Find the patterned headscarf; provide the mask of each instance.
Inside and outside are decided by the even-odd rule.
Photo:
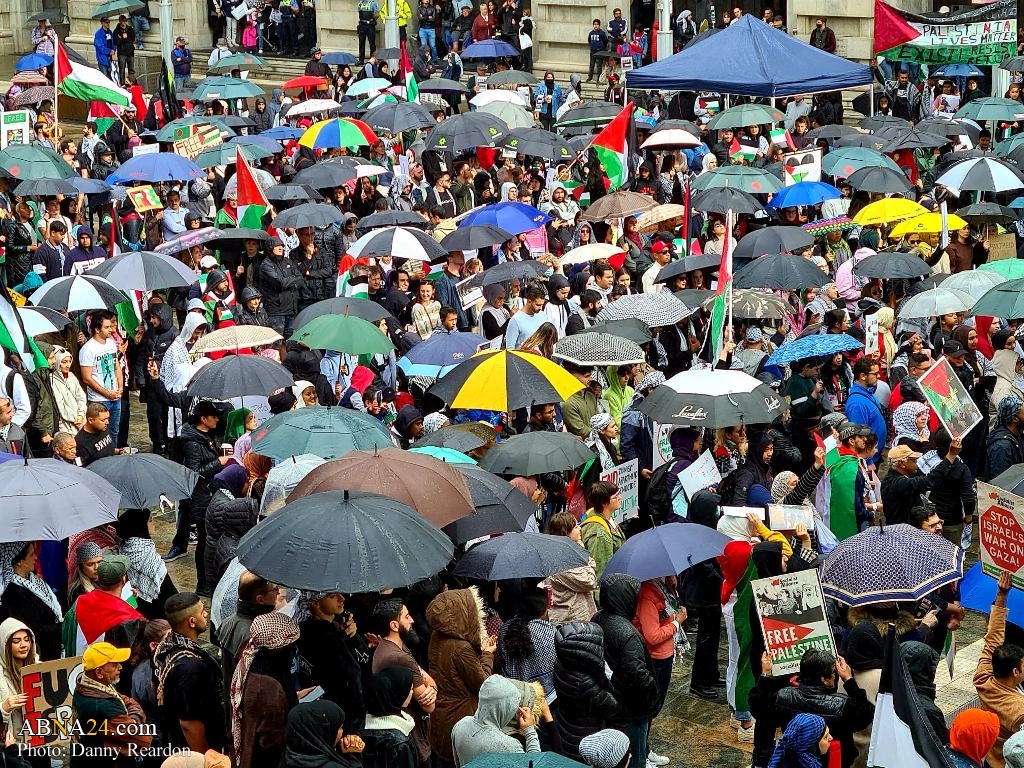
[[[433,412],[424,417],[423,424],[423,436],[426,436],[450,424],[448,417],[443,412]]]
[[[653,389],[665,383],[666,379],[665,374],[658,370],[648,373],[641,381],[639,387],[637,387],[637,392],[649,389]]]
[[[789,484],[790,480],[797,478],[797,475],[791,471],[781,471],[774,479],[770,488],[772,500],[777,503],[782,503],[782,501],[790,492]]]
[[[997,426],[1005,426],[1011,422],[1013,418],[1017,415],[1024,404],[1021,399],[1013,395],[1008,395],[998,402],[996,417]]]
[[[241,705],[245,683],[255,656],[261,650],[279,650],[298,642],[300,631],[294,620],[283,613],[275,611],[256,617],[251,625],[249,638],[243,648],[230,685],[231,722],[232,736],[236,761],[242,753]]]
[[[922,440],[926,436],[917,428],[916,420],[922,412],[926,413],[930,410],[927,405],[914,401],[908,401],[899,405],[893,413],[893,425],[896,432],[896,437],[906,437],[916,441]]]
[[[800,712],[791,720],[782,737],[777,743],[768,768],[779,768],[783,766],[799,766],[799,768],[821,768],[821,759],[817,745],[823,734],[826,726],[823,718],[819,716]]]

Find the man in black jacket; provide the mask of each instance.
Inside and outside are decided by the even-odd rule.
[[[271,327],[283,336],[288,336],[291,330],[290,325],[298,310],[298,291],[303,282],[302,273],[297,265],[285,254],[282,241],[278,238],[271,238],[269,254],[260,264],[258,286],[264,295],[264,305],[269,316]]]
[[[338,263],[332,254],[324,252],[315,242],[313,227],[305,227],[297,230],[300,245],[291,252],[290,258],[304,278],[299,287],[298,304],[299,311],[320,300],[335,297],[338,272]]]
[[[1024,442],[1021,437],[1022,428],[1024,428],[1024,402],[1014,395],[1008,395],[996,404],[996,428],[988,435],[986,451],[986,478],[994,478],[1009,468],[1024,461]]]
[[[177,331],[172,324],[172,308],[162,301],[156,302],[159,297],[155,295],[150,301],[150,305],[144,315],[147,327],[136,358],[135,373],[135,380],[143,383],[139,399],[146,404],[146,410],[150,439],[155,453],[165,454],[167,434],[167,409],[158,403],[155,398],[148,396],[147,385],[149,379],[147,373],[148,361],[155,361],[159,367],[167,350],[177,337]]]
[[[630,739],[632,757],[631,768],[645,768],[648,751],[648,733],[650,721],[656,709],[660,697],[651,657],[642,636],[633,624],[641,582],[633,576],[622,574],[609,574],[602,582],[599,602],[602,609],[593,617],[604,633],[605,660],[612,671],[611,683],[620,708],[618,713],[610,719],[610,725],[624,732]]]
[[[943,536],[957,546],[962,546],[961,539],[965,526],[969,531],[977,506],[977,492],[974,477],[969,467],[959,456],[962,446],[960,439],[954,440],[945,428],[940,428],[933,435],[937,453],[944,458],[928,473],[935,476],[929,498],[943,522]]]

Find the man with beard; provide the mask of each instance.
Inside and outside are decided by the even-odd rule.
[[[250,129],[254,136],[272,128],[274,118],[273,114],[266,109],[266,100],[262,97],[257,97],[254,110],[249,116],[255,125]]]
[[[577,334],[585,331],[596,322],[596,318],[602,306],[602,296],[597,290],[587,289],[580,295],[580,306],[575,312],[571,314],[566,323],[565,332],[567,336]]]
[[[413,627],[414,621],[406,606],[399,599],[389,599],[376,604],[373,613],[375,628],[381,639],[374,652],[371,667],[373,674],[391,665],[408,668],[413,676],[413,697],[405,711],[417,724],[412,734],[417,746],[421,764],[428,764],[431,754],[426,727],[429,721],[425,716],[434,711],[438,687],[429,674],[419,666],[409,649],[407,644],[418,645],[421,640]]]
[[[107,253],[101,248],[94,246],[93,233],[88,224],[84,224],[79,227],[77,235],[78,246],[70,250],[66,257],[65,266],[70,265],[69,273],[73,275],[80,275],[103,262],[107,257]]]

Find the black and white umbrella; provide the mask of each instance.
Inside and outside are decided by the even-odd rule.
[[[335,206],[319,203],[304,203],[281,212],[274,220],[274,227],[279,228],[291,228],[322,227],[343,223],[343,215]]]
[[[128,251],[107,260],[89,270],[87,274],[103,278],[120,290],[128,291],[141,290],[147,291],[179,287],[188,287],[197,281],[197,274],[180,261],[160,253],[148,251],[132,252]]]
[[[685,424],[690,426],[715,428],[743,424],[771,423],[786,407],[776,392],[758,379],[738,370],[688,370],[674,376],[654,390],[639,406],[640,410],[659,423]]]
[[[511,233],[501,228],[487,224],[461,226],[445,236],[440,242],[441,247],[449,252],[456,251],[474,250],[491,247],[506,242],[515,236]]]
[[[16,309],[21,318],[26,335],[33,337],[44,334],[57,332],[72,322],[69,317],[55,310],[43,307],[23,306]]]
[[[694,312],[678,298],[667,291],[653,294],[635,294],[623,296],[602,309],[598,316],[598,320],[603,321],[621,320],[628,318],[637,318],[650,327],[663,327],[673,325]]]
[[[347,254],[356,257],[365,257],[390,255],[397,258],[412,259],[430,262],[445,258],[448,252],[440,243],[420,230],[407,227],[391,227],[369,231],[349,247]]]
[[[792,226],[771,226],[750,233],[742,238],[738,243],[733,253],[734,258],[756,258],[762,255],[799,251],[814,245],[814,238],[800,227]]]
[[[615,335],[601,333],[585,332],[564,337],[555,344],[551,358],[563,360],[580,366],[613,366],[644,363],[646,357],[640,346],[636,343]]]
[[[115,286],[101,277],[88,275],[77,275],[58,278],[47,282],[33,293],[31,299],[34,305],[69,313],[101,309],[111,309],[126,299],[125,295]]]
[[[1000,192],[1024,188],[1024,175],[1009,162],[995,157],[984,156],[966,160],[956,164],[947,170],[937,179],[936,184],[965,191]]]

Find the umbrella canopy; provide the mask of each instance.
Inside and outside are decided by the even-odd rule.
[[[466,764],[465,768],[584,768],[583,764],[553,752],[540,752],[538,753],[493,753],[481,755],[472,761]],[[989,605],[993,601],[989,600]]]
[[[924,318],[937,317],[944,314],[968,311],[975,302],[972,296],[955,289],[948,289],[943,286],[926,290],[907,299],[897,313],[900,318]]]
[[[64,195],[77,196],[78,190],[69,181],[62,179],[52,179],[43,178],[39,179],[25,179],[17,184],[17,195],[24,197],[58,195]]]
[[[945,288],[958,290],[971,296],[977,300],[991,289],[1005,282],[1007,278],[993,271],[983,270],[967,270],[949,276],[941,283]]]
[[[522,154],[555,161],[560,160],[570,161],[575,157],[576,153],[565,139],[555,133],[520,127],[511,130],[505,140],[504,148]]]
[[[264,95],[264,89],[252,81],[226,76],[213,76],[205,79],[198,84],[193,92],[193,100],[200,101],[244,99]]]
[[[209,68],[209,71],[215,73],[229,73],[233,70],[237,69],[243,71],[263,68],[269,66],[269,62],[266,59],[256,55],[247,53],[235,53],[218,60],[215,65]]]
[[[363,116],[363,121],[374,130],[398,134],[408,130],[424,129],[433,127],[437,122],[426,107],[414,102],[396,102],[383,104],[367,111]]]
[[[477,107],[481,107],[495,103],[507,103],[525,109],[527,105],[523,98],[518,92],[509,90],[490,89],[486,89],[477,94],[470,99],[470,105]]]
[[[293,89],[316,88],[322,85],[327,85],[327,78],[308,75],[301,75],[283,82],[280,87],[284,90]]]
[[[912,278],[930,274],[931,268],[924,260],[912,253],[896,252],[882,252],[854,264],[853,269],[854,273],[862,277],[879,278]]]
[[[270,471],[267,477],[265,487],[260,506],[261,515],[266,517],[282,508],[287,502],[288,497],[300,481],[311,471],[325,462],[324,458],[310,454],[289,455],[282,459]]]
[[[519,51],[508,43],[498,39],[491,38],[475,42],[465,48],[462,54],[462,59],[492,59],[508,57],[519,57]]]
[[[195,158],[196,165],[204,169],[218,166],[235,164],[237,160],[237,153],[241,151],[246,160],[250,163],[263,158],[272,156],[274,152],[255,145],[244,145],[225,143],[204,151]]]
[[[365,78],[354,83],[345,90],[346,96],[364,96],[369,94],[387,89],[393,85],[391,81],[384,78]]]
[[[792,306],[778,296],[761,290],[737,289],[733,291],[732,309],[734,317],[749,318],[782,319],[793,312]],[[704,300],[708,302],[713,301],[713,295]]]
[[[1016,259],[1006,259],[981,265],[978,270],[987,271],[991,271],[1007,279],[1011,279],[1024,277],[1024,261]]]
[[[430,93],[469,93],[468,86],[453,80],[442,78],[432,78],[420,84],[420,91]]]
[[[847,147],[836,149],[828,153],[822,160],[822,169],[825,174],[838,177],[848,178],[855,172],[864,168],[881,167],[900,172],[899,166],[892,159],[878,151],[872,149],[857,147]]]
[[[831,124],[808,130],[805,136],[815,142],[818,138],[833,139],[839,139],[847,136],[856,135],[861,135],[863,132],[854,127],[841,124]]]
[[[331,148],[371,146],[379,141],[378,137],[366,123],[352,118],[333,118],[312,124],[298,141],[300,145],[312,148]]]
[[[721,213],[727,212],[756,214],[764,210],[764,206],[754,198],[751,194],[734,187],[712,187],[696,193],[691,200],[691,207],[696,210]]]
[[[423,227],[430,223],[418,214],[410,211],[396,210],[386,210],[371,214],[360,219],[357,224],[358,229],[366,230],[394,226],[408,226]]]
[[[427,390],[453,408],[476,408],[488,410],[507,411],[538,404],[562,402],[584,387],[583,383],[556,364],[538,355],[518,350],[481,351],[459,365]]]
[[[515,70],[513,69],[494,73],[488,76],[487,81],[488,87],[510,85],[527,85],[532,86],[537,85],[541,80],[531,73]]]
[[[642,213],[637,220],[637,230],[645,234],[651,234],[664,229],[674,229],[676,221],[682,221],[686,214],[686,210],[684,206],[676,204],[663,204]]]
[[[487,425],[477,422],[473,424],[450,425],[437,430],[417,440],[415,444],[417,448],[448,448],[467,455],[472,451],[488,445],[496,439],[497,431]],[[487,433],[483,434],[475,429],[469,429],[475,424],[487,429]]]
[[[440,241],[440,245],[446,252],[472,250],[491,247],[508,241],[516,236],[500,228],[488,224],[460,226],[448,234]]]
[[[156,252],[164,254],[171,254],[180,252],[199,245],[222,240],[236,240],[253,239],[268,242],[270,237],[266,231],[247,228],[234,228],[222,230],[211,226],[185,232],[172,240],[166,241],[156,247]]]
[[[637,318],[650,327],[664,327],[673,325],[694,312],[671,293],[661,292],[652,294],[635,294],[623,296],[603,308],[597,318],[602,321],[619,320],[629,318]]]
[[[397,258],[420,260],[426,262],[433,262],[447,257],[448,250],[437,241],[419,229],[408,227],[391,227],[369,231],[349,247],[347,253],[352,256],[363,257],[392,255]]]
[[[465,285],[475,287],[480,287],[516,279],[522,279],[542,276],[546,271],[546,265],[533,259],[515,262],[503,262],[473,276]]]
[[[42,307],[25,306],[17,308],[17,312],[21,319],[26,334],[33,337],[43,334],[57,332],[71,323],[71,319],[65,315],[55,310]]]
[[[799,227],[791,226],[771,226],[748,234],[739,241],[733,253],[734,258],[756,258],[762,255],[795,252],[800,251],[814,245],[814,238]]]
[[[678,574],[699,563],[721,555],[731,539],[714,529],[692,523],[675,523],[661,525],[632,536],[613,556],[602,573],[623,573],[631,575],[642,581]]]
[[[189,181],[195,179],[205,179],[208,173],[191,160],[178,154],[167,152],[159,152],[132,157],[107,177],[106,181],[111,184],[132,184],[136,182],[150,182]]]
[[[121,14],[126,14],[144,7],[144,4],[139,0],[110,0],[100,4],[95,8],[91,18],[97,19],[105,17],[115,17]]]
[[[384,319],[395,319],[389,312],[375,302],[365,299],[350,297],[336,297],[316,302],[300,312],[293,321],[296,328],[301,328],[317,317],[325,315],[347,315],[360,318],[372,323],[378,323]]]
[[[58,541],[90,528],[115,522],[122,492],[95,472],[53,459],[24,459],[0,463],[0,542],[9,542],[43,540]]]
[[[532,114],[524,106],[498,101],[493,101],[475,110],[499,119],[510,129],[532,129],[537,127]]]
[[[87,272],[87,274],[103,278],[115,287],[126,292],[138,290],[145,291],[178,287],[188,287],[198,279],[196,273],[178,260],[157,252],[145,251],[127,251],[105,261]]]
[[[709,130],[717,130],[775,123],[785,119],[785,114],[770,106],[754,103],[747,103],[738,105],[722,111],[709,122],[708,126]]]
[[[53,100],[55,92],[52,86],[47,85],[45,86],[38,86],[27,89],[18,94],[13,101],[14,106],[20,108],[31,107],[45,100]]]
[[[387,354],[395,348],[390,339],[375,325],[358,317],[342,315],[322,315],[311,320],[294,333],[290,340],[301,343],[312,349],[322,349],[355,355],[368,354]]]
[[[31,299],[36,306],[45,307],[63,312],[70,313],[101,309],[111,309],[124,300],[126,296],[116,287],[101,277],[89,275],[77,275],[53,279],[47,282],[33,293]]]
[[[343,105],[332,99],[321,99],[316,98],[303,101],[288,108],[287,117],[290,120],[306,116],[324,114],[328,115],[336,111],[343,109]],[[298,132],[300,137],[307,131],[300,129]]]
[[[144,509],[158,506],[162,495],[174,502],[189,498],[200,478],[197,473],[179,464],[155,454],[140,453],[131,455],[123,454],[98,459],[89,465],[89,470],[102,477],[121,492],[121,507]]]
[[[443,462],[454,465],[476,465],[477,461],[471,457],[450,447],[425,446],[423,447],[411,447],[410,452],[432,457]]]
[[[275,185],[266,190],[265,194],[269,202],[273,203],[292,202],[306,202],[308,201],[319,202],[323,201],[323,196],[317,191],[308,185],[292,183],[286,183]]]
[[[267,396],[279,389],[292,386],[294,382],[290,373],[278,363],[262,357],[246,355],[231,355],[206,365],[197,372],[189,382],[187,391],[188,397],[205,397],[220,400],[229,400],[236,397],[253,396]]]
[[[475,510],[473,514],[463,517],[443,527],[443,531],[458,546],[471,540],[494,533],[523,531],[536,510],[536,506],[530,498],[506,481],[475,465],[458,464],[453,466],[466,480]]]
[[[969,312],[973,315],[985,315],[1002,318],[1011,318],[1024,317],[1024,311],[1020,308],[1024,307],[1024,279],[1012,279],[1004,282],[991,288],[979,298]]]
[[[657,203],[651,196],[629,191],[621,190],[603,197],[587,208],[582,217],[585,221],[603,221],[609,218],[619,218],[629,215],[638,214],[656,207]]]
[[[698,138],[699,132],[692,133],[682,129],[670,129],[655,132],[641,144],[641,149],[669,149],[698,147],[702,141]]]
[[[737,272],[734,278],[734,287],[741,288],[798,289],[810,286],[819,287],[829,282],[830,278],[811,262],[799,256],[772,254],[755,259]]]
[[[473,333],[439,330],[433,332],[428,339],[416,345],[403,357],[398,362],[398,366],[403,369],[408,376],[424,376],[439,378],[447,374],[451,369],[472,357],[488,341],[483,337]]]
[[[588,551],[567,537],[544,534],[510,532],[484,542],[467,551],[456,564],[454,574],[489,581],[525,578],[541,579],[559,572],[586,565],[589,559]]]
[[[348,158],[334,158],[329,160],[325,160],[304,168],[295,175],[292,182],[306,184],[317,189],[326,189],[336,187],[358,178],[359,174],[355,162]]]
[[[783,187],[783,183],[779,178],[762,169],[744,166],[725,166],[702,174],[696,178],[692,184],[692,190],[699,191],[720,187],[727,187],[753,194],[761,194],[779,192]]]
[[[393,446],[391,436],[381,422],[365,413],[338,407],[314,406],[286,412],[273,416],[261,425],[252,435],[252,448],[255,452],[280,461],[292,456],[310,454],[324,458],[335,458],[353,450],[371,450]]]
[[[904,198],[894,197],[884,199],[868,204],[853,217],[853,221],[859,225],[878,225],[915,217],[929,212],[924,207],[913,201]]]
[[[578,468],[594,457],[593,450],[573,435],[565,432],[531,432],[511,437],[492,447],[482,459],[481,467],[497,475],[520,476],[527,477],[550,472],[559,472]]]
[[[909,180],[905,174],[885,167],[866,167],[856,171],[848,177],[849,183],[855,190],[876,193],[905,193],[910,191],[911,187]]]
[[[513,235],[521,234],[545,226],[552,218],[533,206],[521,202],[505,201],[492,205],[486,206],[469,214],[460,222],[460,226],[473,226],[487,224],[497,227],[508,232]]]
[[[876,132],[887,127],[910,128],[911,126],[908,120],[891,115],[878,114],[863,118],[857,123],[860,127]]]
[[[985,97],[977,99],[973,99],[955,112],[955,118],[966,118],[981,122],[996,120],[1014,120],[1016,115],[1021,112],[1021,103],[1015,100],[997,97]]]
[[[466,479],[451,465],[430,456],[394,448],[370,452],[354,451],[317,467],[300,482],[288,499],[289,503],[313,494],[335,490],[359,491],[383,495],[401,502],[413,509],[435,526],[442,527],[473,513],[473,502]]]
[[[1024,177],[1014,164],[1003,159],[990,156],[966,159],[955,164],[937,179],[935,183],[965,191],[1000,192],[1024,188]]]
[[[623,249],[618,246],[602,243],[592,243],[585,245],[579,246],[562,254],[560,258],[560,263],[563,267],[578,264],[586,264],[601,259],[607,260],[623,254]]]
[[[290,503],[241,538],[236,553],[239,561],[249,570],[270,581],[290,587],[318,592],[362,593],[407,586],[435,574],[447,566],[455,549],[447,537],[408,506],[385,496],[344,491],[327,491],[302,498]]]
[[[193,356],[206,355],[212,352],[237,352],[242,349],[250,349],[270,345],[281,339],[281,335],[271,328],[257,325],[235,325],[218,329],[202,336],[192,347],[190,352]]]
[[[334,206],[321,203],[304,203],[279,213],[275,219],[274,223],[277,228],[327,227],[333,224],[342,224],[344,215]]]
[[[817,205],[827,200],[840,198],[842,194],[839,189],[827,183],[811,181],[802,181],[786,187],[772,196],[769,207],[777,209],[781,208],[801,206],[812,206]]]
[[[863,343],[846,334],[813,334],[787,342],[775,350],[768,360],[768,364],[782,365],[811,357],[825,357],[838,353],[863,348]]]
[[[994,203],[984,201],[966,206],[956,211],[957,216],[972,224],[1005,224],[1010,221],[1014,221],[1019,218],[1012,208]]]
[[[903,220],[891,230],[890,237],[900,237],[913,233],[934,233],[941,232],[943,227],[943,216],[938,212],[921,214],[915,217]],[[966,226],[967,222],[954,214],[948,214],[946,218],[948,230],[953,231]]]
[[[604,333],[623,338],[638,344],[651,342],[652,336],[648,326],[641,319],[629,317],[617,320],[599,322],[589,327],[589,331],[595,333]]]
[[[53,62],[53,58],[51,55],[36,53],[31,53],[22,57],[15,63],[14,72],[20,72],[28,70],[37,70],[41,68],[50,66]]]
[[[581,366],[613,366],[644,363],[646,356],[638,344],[614,335],[588,332],[565,336],[555,344],[552,357]]]
[[[771,423],[784,409],[784,403],[772,389],[757,379],[739,370],[688,370],[673,376],[644,399],[638,408],[657,422],[683,424],[694,427],[722,427],[740,424]]]
[[[70,165],[59,155],[49,148],[23,144],[10,144],[0,152],[0,166],[6,174],[18,179],[65,179],[75,174]]]
[[[940,147],[948,142],[945,131],[940,129],[933,123],[927,128],[889,128],[879,133],[890,140],[883,149],[884,152],[892,153],[907,149],[930,148]],[[953,122],[946,125],[955,125]]]
[[[894,601],[916,601],[944,585],[962,579],[964,551],[944,538],[905,524],[870,528],[843,541],[826,556],[820,575],[824,594],[847,605],[862,605]]]
[[[468,112],[446,119],[431,130],[426,142],[425,148],[449,152],[454,152],[482,146],[492,147],[502,142],[508,133],[508,126],[500,118],[481,112]]]
[[[582,125],[593,125],[610,121],[620,113],[622,109],[620,105],[601,101],[587,101],[568,109],[557,122],[556,126],[559,128]]]

